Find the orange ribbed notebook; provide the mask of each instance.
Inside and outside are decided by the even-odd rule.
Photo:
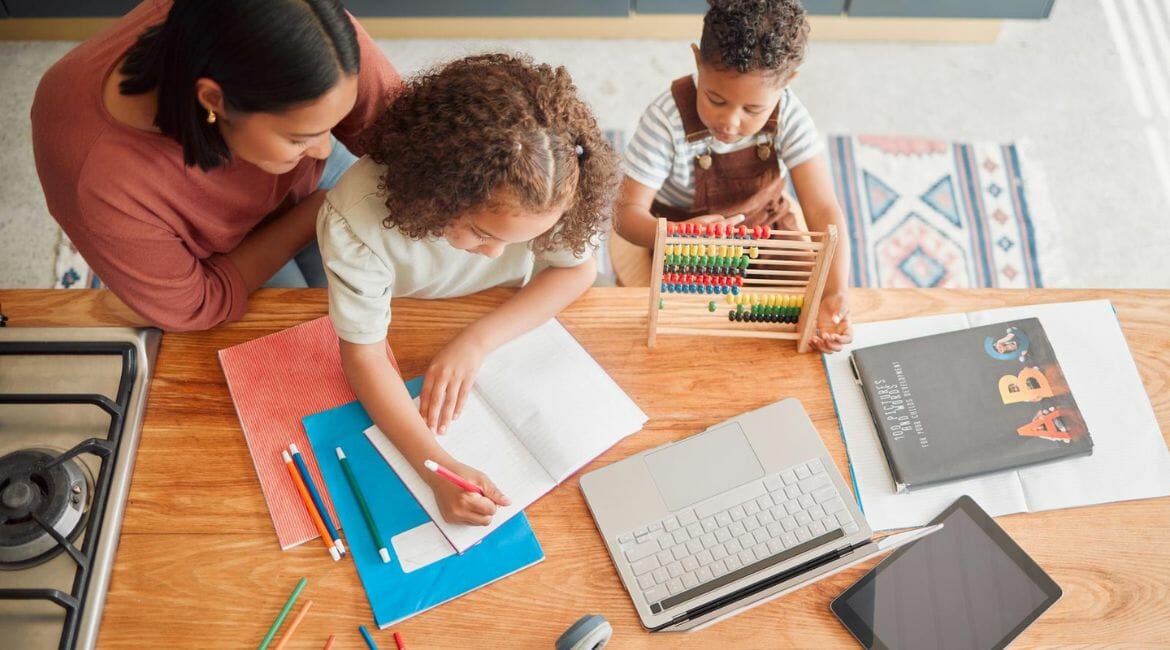
[[[335,524],[338,520],[302,424],[302,417],[356,400],[341,369],[338,340],[329,317],[325,316],[288,329],[219,351],[218,355],[281,547],[286,550],[319,536],[288,474],[280,453],[292,443],[297,445]],[[397,370],[397,364],[388,345],[386,354]]]

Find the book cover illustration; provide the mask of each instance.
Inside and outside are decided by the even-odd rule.
[[[851,358],[898,490],[1092,452],[1092,439],[1039,319],[1028,318],[854,350]]]

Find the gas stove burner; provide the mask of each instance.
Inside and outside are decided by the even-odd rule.
[[[84,526],[90,498],[90,479],[84,467],[73,458],[54,465],[48,465],[61,453],[41,448],[31,448],[10,453],[0,458],[0,569],[18,569],[41,564],[65,550],[45,528],[50,527],[61,537],[72,541]]]

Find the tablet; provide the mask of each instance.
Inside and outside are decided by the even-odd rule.
[[[1061,589],[971,498],[964,495],[931,522],[945,524],[940,530],[895,551],[832,602],[831,609],[865,648],[930,649],[983,649],[1004,647],[1061,597]]]

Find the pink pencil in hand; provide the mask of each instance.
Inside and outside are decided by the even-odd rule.
[[[479,494],[484,495],[482,488],[469,482],[453,472],[440,465],[436,462],[428,459],[424,461],[424,466],[435,473],[467,491]]]

